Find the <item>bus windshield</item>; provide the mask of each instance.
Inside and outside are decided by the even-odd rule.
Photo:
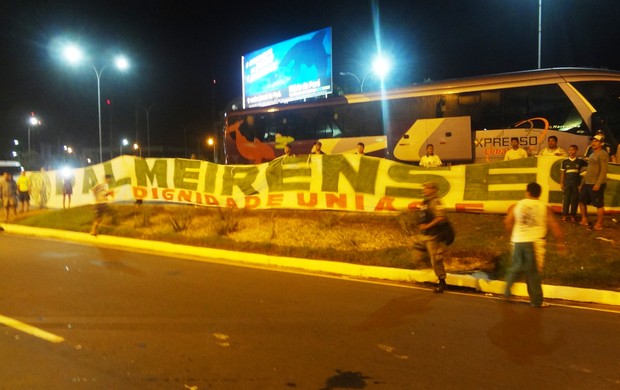
[[[590,103],[594,107],[596,111],[605,121],[608,132],[607,136],[612,143],[617,144],[620,139],[620,82],[598,81],[580,82],[572,83],[575,87]]]

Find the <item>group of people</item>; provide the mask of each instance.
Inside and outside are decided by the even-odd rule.
[[[317,154],[321,155],[326,153],[322,150],[322,142],[318,141],[314,143],[314,144],[311,150],[310,154]],[[362,142],[357,142],[355,154],[360,155],[365,155],[365,144]],[[290,157],[295,156],[292,151],[291,144],[286,144],[284,147],[284,151],[283,156]]]
[[[33,188],[30,176],[28,177],[26,171],[22,171],[16,182],[11,172],[4,172],[0,181],[0,202],[5,211],[5,220],[7,223],[10,219],[10,212],[13,212],[14,217],[17,217],[18,204],[21,205],[21,213],[25,213],[29,211],[31,199],[31,192]],[[73,183],[71,177],[65,177],[63,180],[62,195],[63,193],[63,208],[70,208],[71,204],[71,199],[73,191]],[[47,201],[46,189],[42,181],[37,189],[39,193],[40,202],[40,207],[44,208]]]
[[[510,298],[513,284],[521,275],[525,276],[531,307],[544,307],[541,277],[540,273],[544,265],[546,238],[548,230],[554,235],[558,253],[566,253],[562,230],[550,206],[541,200],[542,188],[537,182],[527,183],[524,199],[510,206],[504,221],[505,227],[509,233],[512,250],[511,266],[506,276],[505,297]],[[577,204],[581,211],[581,225],[590,226],[587,217],[587,205],[592,204],[597,210],[596,222],[591,227],[595,230],[602,230],[604,213],[603,200],[606,183],[607,167],[610,158],[609,153],[604,147],[604,136],[598,133],[591,138],[590,153],[586,160],[577,156],[578,149],[577,145],[571,145],[561,166],[561,185],[564,192],[562,220],[576,222]],[[432,268],[438,281],[434,292],[441,293],[447,288],[444,261],[447,245],[436,228],[447,220],[444,207],[438,195],[438,185],[433,182],[425,182],[422,189],[424,199],[420,209],[422,214],[418,221],[419,232],[416,236],[413,250],[430,258]],[[542,155],[561,156],[563,151],[557,146],[557,137],[553,139]],[[581,175],[585,169],[585,174],[582,180]]]
[[[5,221],[8,222],[10,218],[10,211],[12,210],[15,218],[17,214],[18,203],[21,204],[21,212],[24,213],[29,211],[30,197],[30,181],[23,170],[17,181],[14,180],[13,175],[8,172],[4,172],[0,184],[0,201],[5,211]]]
[[[620,150],[614,154],[611,145],[605,142],[604,132],[600,129],[591,139],[591,143],[585,152],[583,158],[578,156],[578,145],[569,145],[568,153],[558,146],[558,140],[556,136],[548,136],[548,146],[538,152],[538,156],[556,156],[567,157],[562,161],[560,182],[563,192],[562,221],[577,222],[577,213],[579,208],[581,216],[580,225],[590,227],[587,217],[587,207],[589,203],[597,209],[597,217],[595,222],[591,227],[595,230],[603,230],[604,204],[604,193],[606,185],[608,162],[620,162]],[[528,157],[527,152],[519,144],[519,138],[511,138],[511,148],[506,152],[505,161]],[[585,171],[585,175],[581,174]]]

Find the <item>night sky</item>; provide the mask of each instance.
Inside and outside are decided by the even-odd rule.
[[[333,63],[334,83],[348,88],[352,80],[339,76],[338,72],[352,72],[362,77],[367,72],[379,41],[382,50],[394,63],[388,86],[399,87],[429,79],[435,80],[534,69],[538,60],[538,0],[419,0],[367,2],[362,0],[238,2],[232,1],[52,1],[0,0],[0,159],[9,159],[13,138],[27,143],[27,118],[34,111],[43,122],[43,126],[32,131],[33,148],[43,142],[56,149],[66,144],[79,147],[98,147],[97,89],[95,71],[88,65],[72,68],[60,59],[58,51],[59,43],[71,41],[80,44],[98,68],[104,67],[115,53],[121,52],[129,57],[132,68],[122,75],[109,66],[101,76],[102,100],[111,99],[111,116],[112,140],[103,140],[113,144],[124,137],[146,143],[144,107],[150,107],[150,127],[151,145],[166,144],[182,147],[213,131],[212,120],[223,112],[230,103],[241,96],[240,56],[271,44],[326,27],[333,28]],[[616,43],[620,37],[620,0],[543,0],[542,67],[583,66],[620,70],[620,52]]]

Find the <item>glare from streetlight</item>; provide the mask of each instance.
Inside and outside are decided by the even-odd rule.
[[[129,68],[129,63],[126,57],[122,56],[118,56],[115,60],[115,64],[118,69],[123,71]]]
[[[37,118],[35,117],[31,117],[30,116],[29,121],[31,125],[35,125],[39,124],[39,122]]]
[[[130,143],[129,142],[125,137],[122,141],[122,145],[125,146],[126,146]]]
[[[213,146],[214,144],[214,139],[211,137],[210,136],[207,140],[207,144],[210,146]]]
[[[63,54],[66,59],[72,64],[76,64],[82,61],[83,57],[83,54],[80,48],[74,45],[67,45],[63,50]]]
[[[379,56],[373,61],[372,68],[373,66],[373,71],[379,78],[383,79],[388,72],[390,71],[391,65],[389,60],[384,57],[380,56]]]

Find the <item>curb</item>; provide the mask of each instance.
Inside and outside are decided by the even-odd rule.
[[[235,262],[244,265],[267,266],[361,278],[366,278],[415,283],[436,282],[436,278],[432,270],[412,270],[345,263],[323,260],[312,260],[290,257],[284,257],[191,246],[161,242],[101,235],[95,237],[85,233],[10,224],[0,225],[6,233],[67,240],[99,245],[138,250],[153,253],[186,257],[191,260],[208,262],[214,259],[218,259]],[[620,292],[551,285],[542,285],[545,298],[587,303],[593,303],[620,306]],[[471,288],[483,293],[503,295],[506,282],[479,278],[469,275],[448,274],[446,281],[448,285]],[[518,283],[513,284],[512,295],[528,298],[526,283]]]

